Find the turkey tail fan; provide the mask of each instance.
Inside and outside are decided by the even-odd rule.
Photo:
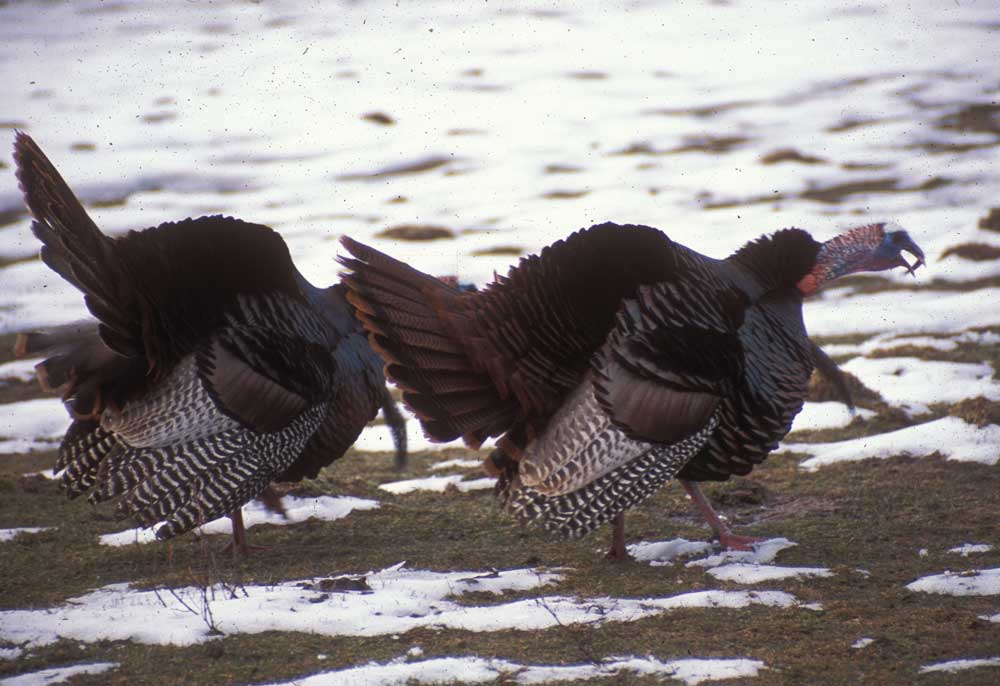
[[[516,403],[500,398],[489,375],[474,364],[467,352],[469,322],[464,321],[464,299],[475,297],[367,246],[346,237],[341,241],[355,259],[341,257],[341,263],[351,271],[341,279],[349,288],[348,298],[369,334],[371,345],[386,361],[386,376],[403,390],[403,400],[421,421],[425,433],[433,440],[442,442],[462,437],[470,446],[478,447],[486,437],[503,430],[516,417]]]
[[[15,136],[14,157],[17,168],[17,177],[27,206],[34,218],[31,231],[43,243],[41,258],[45,264],[85,294],[88,307],[103,325],[125,340],[131,339],[130,320],[124,300],[130,297],[129,279],[122,271],[115,253],[114,241],[100,231],[54,166],[31,137],[19,131]],[[109,332],[108,338],[116,337]]]

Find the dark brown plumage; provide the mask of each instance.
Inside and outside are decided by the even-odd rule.
[[[826,276],[884,267],[901,247],[923,256],[904,232],[886,234],[882,225],[861,228],[823,245],[794,228],[752,241],[726,260],[711,259],[673,242],[653,227],[602,224],[576,233],[529,257],[480,292],[462,292],[356,241],[345,238],[348,296],[386,365],[386,376],[399,385],[430,439],[443,441],[461,437],[474,448],[489,436],[500,437],[486,467],[499,477],[499,492],[509,512],[570,536],[578,536],[621,514],[675,475],[689,484],[747,473],[774,449],[801,408],[815,358],[830,375],[836,370],[807,337],[801,315],[803,292],[816,290]]]
[[[238,509],[274,481],[295,481],[316,476],[319,470],[341,456],[382,406],[392,427],[399,460],[405,457],[405,428],[384,383],[380,360],[370,349],[339,284],[322,290],[311,286],[294,267],[283,239],[268,227],[221,216],[187,219],[112,238],[102,234],[33,139],[18,132],[15,145],[17,173],[45,264],[79,289],[96,321],[20,336],[16,352],[21,356],[45,356],[36,369],[43,386],[60,391],[75,419],[61,446],[58,467],[64,469],[62,483],[71,497],[88,492],[93,503],[118,498],[118,513],[148,526],[164,520],[156,535],[163,539]]]

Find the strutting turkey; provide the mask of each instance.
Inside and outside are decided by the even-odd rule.
[[[830,375],[837,369],[807,337],[801,310],[803,298],[839,275],[903,266],[912,274],[925,258],[906,232],[878,224],[859,227],[822,244],[800,229],[786,229],[750,242],[727,259],[712,259],[674,242],[654,227],[605,223],[579,231],[531,256],[479,292],[461,292],[353,239],[342,239],[353,258],[341,258],[349,272],[341,278],[375,349],[386,360],[386,376],[403,390],[404,402],[416,413],[428,438],[443,442],[461,437],[474,449],[490,436],[501,437],[484,466],[498,478],[497,491],[506,509],[521,519],[571,537],[583,536],[604,522],[616,519],[610,557],[625,557],[623,514],[672,477],[679,477],[724,543],[738,548],[750,540],[732,536],[697,489],[697,482],[747,474],[779,444],[802,406],[815,361]],[[911,267],[900,254],[903,249],[918,258]]]
[[[381,360],[371,349],[340,284],[324,289],[313,287],[295,268],[282,237],[268,227],[222,216],[188,219],[111,238],[101,233],[47,157],[28,135],[18,132],[15,142],[17,173],[44,263],[85,294],[85,303],[96,320],[18,337],[17,356],[45,356],[36,368],[43,388],[60,390],[74,419],[59,449],[57,469],[64,469],[61,483],[71,498],[87,492],[92,503],[118,498],[117,516],[130,517],[146,527],[162,521],[156,537],[166,539],[226,514],[232,515],[235,548],[247,551],[240,508],[275,482],[315,477],[321,469],[343,455],[381,406],[396,445],[397,466],[402,466],[406,453],[404,422],[384,382]]]

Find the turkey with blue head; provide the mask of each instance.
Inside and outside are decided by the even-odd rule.
[[[610,557],[625,557],[623,514],[673,477],[681,480],[725,545],[739,549],[754,540],[733,535],[702,496],[697,483],[747,474],[776,448],[803,405],[814,364],[835,377],[837,368],[808,338],[802,315],[803,300],[832,279],[851,273],[903,267],[912,272],[924,262],[924,255],[906,232],[881,223],[859,227],[822,244],[800,229],[786,229],[750,242],[726,259],[709,258],[673,241],[654,227],[605,223],[575,233],[528,257],[479,292],[462,292],[368,246],[347,238],[342,241],[353,257],[341,260],[349,271],[342,279],[376,350],[385,360],[386,377],[398,385],[429,438],[442,442],[462,438],[474,449],[490,436],[499,438],[484,467],[498,478],[497,491],[506,509],[522,520],[571,537],[582,536],[606,521],[616,520]],[[913,266],[906,262],[902,250],[918,258]]]
[[[46,265],[82,292],[93,320],[17,337],[16,355],[45,357],[36,368],[42,387],[60,391],[74,419],[58,451],[62,485],[71,498],[88,492],[91,503],[117,499],[117,515],[156,529],[158,539],[170,538],[226,514],[233,516],[236,549],[246,550],[240,508],[275,482],[315,477],[321,469],[343,455],[381,406],[393,433],[399,466],[406,456],[405,425],[384,383],[381,360],[371,349],[340,284],[317,289],[295,269],[283,238],[269,227],[219,215],[189,219],[112,237],[102,233],[41,149],[27,134],[17,133],[14,154],[18,177]]]

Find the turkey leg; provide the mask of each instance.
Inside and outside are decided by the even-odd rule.
[[[726,523],[722,521],[696,482],[680,479],[680,482],[706,521],[715,533],[721,543],[725,548],[733,550],[752,550],[754,544],[761,542],[766,539],[737,535],[733,533]]]

